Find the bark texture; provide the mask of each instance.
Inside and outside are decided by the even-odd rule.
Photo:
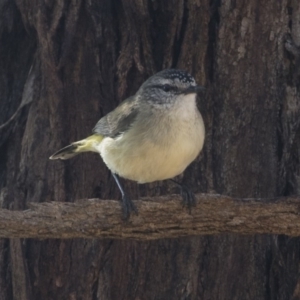
[[[205,120],[207,134],[204,149],[198,160],[190,166],[181,179],[196,192],[215,193],[240,198],[272,198],[280,196],[300,195],[300,112],[299,89],[300,6],[298,0],[241,0],[178,0],[174,1],[126,0],[109,1],[83,0],[1,0],[0,8],[0,202],[3,209],[24,210],[32,203],[56,201],[72,202],[76,199],[89,198],[118,199],[119,193],[108,171],[97,155],[83,155],[66,162],[53,162],[48,160],[49,155],[64,145],[88,135],[98,119],[111,110],[124,98],[134,93],[146,78],[164,68],[173,67],[185,69],[194,75],[198,83],[207,87],[206,95],[198,101]],[[300,299],[300,280],[299,276],[300,246],[299,239],[275,235],[240,236],[235,234],[218,236],[203,236],[153,241],[142,241],[86,239],[62,240],[4,239],[0,240],[0,299],[245,299]],[[142,186],[126,181],[125,187],[133,197],[166,195],[176,191],[166,182]]]
[[[226,233],[235,233],[243,235],[256,234],[283,234],[291,236],[300,236],[300,225],[299,212],[300,198],[286,197],[279,199],[236,199],[219,195],[198,194],[196,205],[190,212],[182,208],[180,196],[173,195],[157,198],[146,198],[134,202],[139,211],[138,215],[131,215],[129,220],[123,221],[120,203],[112,200],[85,199],[71,203],[58,202],[32,203],[29,210],[21,211],[0,210],[0,237],[17,238],[36,238],[40,239],[51,238],[88,238],[149,240],[166,239],[198,235],[208,235]]]

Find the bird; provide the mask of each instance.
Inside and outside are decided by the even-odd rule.
[[[205,88],[196,84],[194,77],[184,70],[176,69],[165,69],[153,75],[143,83],[135,94],[122,102],[112,111],[100,119],[95,126],[91,135],[84,139],[72,143],[54,153],[49,159],[53,160],[58,159],[65,160],[73,157],[82,152],[98,152],[114,178],[122,196],[123,217],[127,220],[132,212],[137,213],[137,208],[123,188],[120,182],[119,177],[131,180],[140,184],[171,179],[181,187],[183,200],[188,203],[194,202],[194,194],[186,187],[173,180],[174,177],[180,174],[196,159],[203,147],[205,136],[205,128],[202,116],[197,107],[196,95]]]

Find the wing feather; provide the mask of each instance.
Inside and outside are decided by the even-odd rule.
[[[132,124],[135,120],[138,113],[138,107],[137,100],[132,96],[124,101],[119,105],[111,112],[105,116],[101,118],[93,129],[93,133],[94,133],[113,138],[128,130]]]

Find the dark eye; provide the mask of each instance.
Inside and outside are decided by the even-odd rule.
[[[173,88],[173,87],[167,84],[163,85],[162,84],[162,89],[166,92],[168,92],[172,90]]]

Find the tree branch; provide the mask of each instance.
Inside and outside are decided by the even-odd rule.
[[[121,206],[119,201],[94,199],[81,200],[74,203],[57,202],[35,203],[30,204],[31,209],[23,211],[12,211],[4,209],[0,210],[0,237],[9,238],[101,238],[150,240],[164,238],[175,238],[183,236],[202,235],[226,233],[249,234],[283,234],[291,236],[300,236],[300,218],[299,214],[300,198],[289,197],[274,199],[236,199],[220,195],[198,194],[196,207],[192,209],[191,215],[186,208],[182,207],[180,196],[174,195],[155,198],[145,198],[135,202],[139,211],[139,215],[132,215],[127,223],[122,220]]]

